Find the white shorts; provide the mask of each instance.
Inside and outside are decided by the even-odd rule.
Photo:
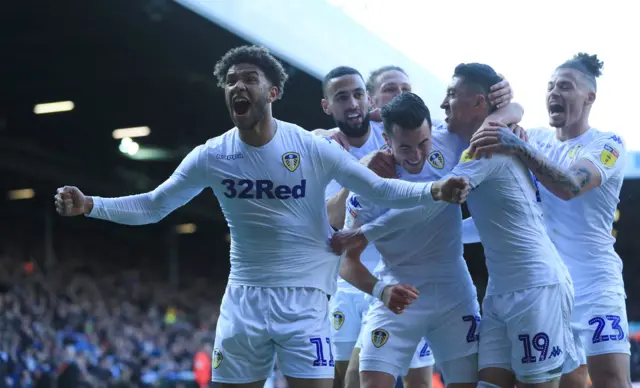
[[[560,377],[565,361],[578,360],[570,322],[573,305],[573,285],[565,283],[547,286],[531,288],[506,294],[486,296],[483,302],[483,315],[480,327],[479,362],[479,370],[489,367],[497,367],[513,371],[520,382],[539,383]]]
[[[605,291],[576,297],[572,317],[572,328],[578,354],[578,365],[584,365],[587,361],[587,357],[613,353],[630,354],[629,329],[627,317],[625,295],[615,292]],[[565,364],[564,373],[570,373],[577,365]]]
[[[267,379],[272,373],[275,359],[277,354],[279,368],[285,376],[296,378],[319,379],[332,379],[334,375],[334,362],[330,344],[329,313],[327,295],[318,289],[308,288],[289,288],[285,287],[269,288],[232,285],[228,285],[220,307],[220,314],[217,324],[213,358],[212,381],[233,384],[243,384]]]
[[[417,369],[432,366],[435,364],[435,360],[433,356],[432,352],[424,336],[420,341],[411,361],[408,369]]]
[[[367,299],[367,294],[359,291],[357,292],[352,291],[348,292],[339,290],[331,297],[330,304],[331,318],[332,322],[331,329],[331,338],[333,354],[336,361],[349,361],[353,350],[355,346],[361,330],[363,316],[369,306]]]
[[[396,377],[406,374],[415,351],[416,344],[424,337],[429,344],[435,359],[439,362],[462,358],[478,352],[477,328],[480,319],[477,298],[474,292],[466,292],[455,305],[453,295],[460,295],[459,284],[431,284],[422,288],[420,297],[400,315],[395,314],[385,307],[383,303],[377,299],[366,314],[362,338],[362,349],[360,355],[360,371],[373,370],[387,373]]]

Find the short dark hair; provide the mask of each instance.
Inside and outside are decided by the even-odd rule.
[[[404,69],[398,66],[392,65],[387,65],[376,69],[372,71],[367,79],[366,84],[367,91],[369,94],[373,94],[377,88],[378,78],[383,74],[389,71],[397,71],[402,73],[408,76]]]
[[[337,78],[347,75],[357,75],[364,80],[364,79],[360,72],[354,68],[346,66],[340,66],[333,69],[327,73],[323,79],[322,86],[324,98],[328,97],[327,96],[327,87],[330,81]]]
[[[460,77],[462,80],[462,84],[466,86],[471,86],[480,91],[485,95],[488,95],[492,86],[502,81],[502,79],[493,68],[488,65],[479,63],[471,63],[463,64],[465,63],[457,65],[454,71],[454,77]]]
[[[422,99],[416,94],[410,92],[406,92],[395,96],[392,100],[381,108],[381,114],[384,126],[384,132],[390,137],[392,134],[394,124],[403,129],[410,130],[420,127],[426,119],[430,127],[432,126],[430,111]]]
[[[566,61],[556,69],[567,68],[576,70],[583,74],[589,81],[596,90],[597,84],[596,80],[602,73],[604,63],[598,59],[597,55],[590,55],[586,53],[580,52],[571,59]]]
[[[226,83],[226,76],[228,71],[232,66],[243,63],[251,64],[260,68],[269,82],[278,89],[278,98],[282,98],[285,83],[288,79],[288,75],[280,62],[273,56],[272,56],[267,48],[254,45],[250,46],[246,45],[233,48],[226,53],[216,64],[214,70],[214,74],[220,87],[224,87]]]

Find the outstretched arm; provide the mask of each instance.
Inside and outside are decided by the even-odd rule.
[[[205,188],[205,165],[202,154],[203,146],[198,146],[186,157],[170,177],[153,191],[142,194],[113,198],[89,197],[92,204],[85,211],[88,217],[101,219],[128,225],[138,225],[154,223],[159,221],[176,209],[184,205]]]
[[[498,123],[489,123],[492,125],[476,133],[471,141],[471,148],[476,156],[494,153],[504,153],[517,155],[533,173],[538,181],[557,197],[566,200],[577,197],[594,188],[598,187],[611,176],[622,171],[626,162],[626,151],[623,141],[617,136],[604,135],[589,144],[580,152],[580,156],[568,167],[560,166],[547,158],[532,145],[522,140],[513,134],[511,130]]]
[[[432,196],[432,182],[424,183],[413,183],[392,179],[384,179],[379,177],[373,172],[359,162],[335,143],[326,138],[314,137],[314,141],[317,147],[317,165],[329,179],[333,178],[346,189],[361,195],[378,205],[393,208],[406,208],[425,205],[433,205],[441,198]],[[434,193],[438,196],[438,185]]]

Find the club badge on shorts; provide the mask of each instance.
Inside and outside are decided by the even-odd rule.
[[[343,324],[345,319],[345,318],[344,314],[339,311],[336,311],[332,313],[333,319],[333,325],[335,329],[335,330],[339,330]]]
[[[293,172],[299,167],[300,163],[300,156],[298,153],[294,152],[288,152],[283,154],[282,159],[284,166],[291,172]]]
[[[616,162],[619,156],[619,154],[617,150],[610,145],[609,144],[605,144],[603,150],[600,155],[600,160],[604,166],[608,167],[612,167]]]
[[[383,346],[387,341],[389,337],[389,335],[387,331],[382,329],[376,329],[371,332],[371,338],[373,345],[377,348],[379,348]]]
[[[213,354],[212,361],[212,365],[214,369],[217,369],[220,365],[223,360],[223,356],[221,351],[217,348],[215,348]]]

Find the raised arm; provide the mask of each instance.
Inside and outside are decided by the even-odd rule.
[[[378,205],[391,208],[408,208],[418,206],[436,206],[439,200],[448,200],[453,198],[457,201],[463,201],[467,194],[468,182],[462,179],[422,183],[416,183],[406,182],[394,179],[385,179],[381,178],[353,158],[330,140],[318,138],[316,142],[318,154],[319,168],[323,169],[322,173],[326,174],[329,179],[333,178],[344,187],[363,196]]]
[[[56,210],[62,215],[69,216],[83,214],[92,218],[96,218],[129,225],[140,225],[158,222],[174,210],[184,205],[203,190],[205,186],[205,162],[202,155],[204,146],[199,146],[188,155],[170,177],[153,191],[142,194],[113,198],[107,198],[86,196],[76,188],[67,186],[59,189],[56,198]]]

